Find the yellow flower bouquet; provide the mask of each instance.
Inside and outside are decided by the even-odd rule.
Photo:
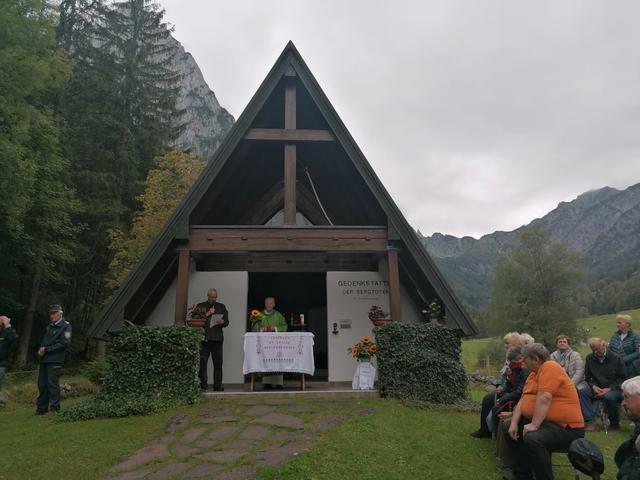
[[[353,346],[349,348],[349,352],[350,352],[353,358],[360,359],[368,359],[375,355],[377,351],[377,346],[371,340],[368,336],[363,336],[360,341]]]

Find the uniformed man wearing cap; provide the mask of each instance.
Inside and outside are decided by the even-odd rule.
[[[52,415],[60,409],[60,393],[59,380],[65,353],[71,342],[71,325],[63,319],[63,310],[60,305],[49,305],[49,314],[50,322],[47,328],[37,353],[40,358],[40,363],[38,377],[38,383],[39,395],[37,399],[37,415]]]

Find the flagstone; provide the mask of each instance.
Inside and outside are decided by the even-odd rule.
[[[121,471],[130,470],[156,460],[162,459],[170,456],[169,450],[166,444],[154,443],[137,451],[128,458],[122,462],[113,467],[111,471]]]
[[[181,412],[174,415],[169,421],[165,428],[165,433],[173,433],[187,422],[188,416],[184,413]]]
[[[166,466],[151,476],[149,480],[165,480],[169,478],[177,475],[188,469],[192,466],[190,463],[173,463]]]
[[[290,415],[279,413],[270,413],[262,417],[258,417],[255,422],[263,424],[271,425],[285,428],[298,429],[304,428],[304,421],[297,417]]]
[[[341,414],[326,416],[318,418],[313,422],[313,426],[318,429],[324,431],[335,427],[343,423],[351,417],[349,415]]]
[[[225,468],[221,465],[213,464],[201,464],[192,469],[181,477],[185,480],[190,480],[205,477],[215,473],[219,472]]]
[[[181,444],[177,444],[172,447],[172,451],[173,455],[179,458],[184,458],[189,457],[197,453],[201,452],[201,449],[186,445]]]
[[[217,463],[229,463],[237,460],[248,453],[244,450],[240,449],[231,449],[229,450],[224,450],[216,451],[195,455],[195,457],[203,460],[212,462]]]
[[[184,444],[188,444],[191,443],[203,434],[207,429],[200,427],[192,427],[185,432],[180,441]]]
[[[258,405],[248,409],[245,413],[245,415],[250,416],[260,416],[265,415],[269,413],[274,412],[274,408],[272,406],[262,405]]]
[[[262,439],[271,434],[270,429],[264,426],[260,425],[251,425],[241,433],[239,437],[243,439],[250,439],[257,440]]]
[[[292,458],[308,449],[311,443],[305,442],[299,443],[291,443],[258,451],[252,459],[252,462],[257,465],[262,466],[276,467],[285,463]]]
[[[199,419],[199,423],[203,423],[208,424],[218,423],[235,422],[239,420],[239,418],[235,416],[229,415],[225,415],[227,416],[213,417],[207,417]]]

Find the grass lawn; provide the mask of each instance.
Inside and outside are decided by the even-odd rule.
[[[332,431],[322,438],[311,451],[295,459],[279,471],[266,471],[261,478],[266,479],[387,479],[501,479],[496,470],[497,464],[494,458],[494,442],[490,440],[477,440],[467,434],[477,428],[478,414],[441,411],[418,410],[390,400],[376,400],[381,408],[373,415],[356,418]],[[614,478],[613,455],[618,445],[632,432],[629,426],[625,431],[606,434],[601,432],[589,433],[589,438],[598,444],[607,458],[606,474],[603,478]],[[556,479],[573,479],[570,469],[558,467]],[[566,456],[558,456],[555,461],[559,463],[567,463]]]
[[[358,402],[358,406],[374,407],[375,413],[355,417],[339,426],[320,435],[311,448],[280,469],[261,469],[261,479],[445,479],[499,479],[493,453],[494,441],[474,439],[467,434],[477,428],[478,414],[445,410],[428,410],[414,408],[393,400],[377,399],[358,400],[345,398],[345,411],[354,411],[349,402]],[[94,479],[106,476],[108,468],[160,434],[168,419],[176,410],[146,417],[59,424],[48,418],[32,417],[30,408],[0,413],[0,450],[0,480],[26,479],[34,480],[55,478],[74,479]],[[607,473],[603,478],[615,479],[612,457],[617,447],[630,433],[630,427],[624,425],[625,431],[606,434],[600,432],[588,434],[603,450],[607,458]],[[179,410],[192,414],[211,405],[232,404],[233,400],[217,401],[209,400],[195,406]],[[568,469],[557,469],[559,480],[572,478]],[[565,463],[565,458],[558,458],[559,463]]]
[[[46,479],[84,480],[98,478],[103,475],[108,466],[115,464],[121,458],[143,446],[162,430],[171,412],[165,412],[154,416],[71,423],[58,423],[47,417],[33,415],[34,407],[22,408],[0,412],[0,466],[0,480],[27,479],[31,480]],[[64,402],[67,407],[73,402]]]

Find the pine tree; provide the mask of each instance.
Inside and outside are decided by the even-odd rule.
[[[176,104],[178,74],[171,69],[171,62],[176,46],[170,38],[171,30],[163,20],[163,12],[154,3],[142,1],[106,3],[101,0],[64,0],[60,5],[60,21],[58,39],[75,61],[74,73],[66,86],[59,103],[64,123],[64,152],[73,163],[73,180],[84,208],[77,220],[84,228],[70,292],[70,303],[74,305],[83,323],[88,324],[99,309],[106,292],[105,278],[110,260],[108,231],[128,232],[135,213],[140,207],[136,197],[141,193],[145,178],[152,164],[154,156],[165,152],[178,131],[175,127],[180,117]]]
[[[57,48],[55,41],[56,16],[53,7],[45,0],[3,0],[0,4],[0,63],[4,71],[0,78],[0,169],[4,172],[0,176],[0,230],[4,233],[0,238],[0,264],[3,274],[0,278],[2,304],[15,319],[20,335],[18,364],[23,364],[27,358],[34,319],[46,296],[57,296],[64,287],[66,266],[71,262],[76,245],[76,229],[71,219],[77,205],[69,180],[69,163],[60,155],[58,122],[54,111],[55,95],[68,77],[71,65],[65,53]]]

